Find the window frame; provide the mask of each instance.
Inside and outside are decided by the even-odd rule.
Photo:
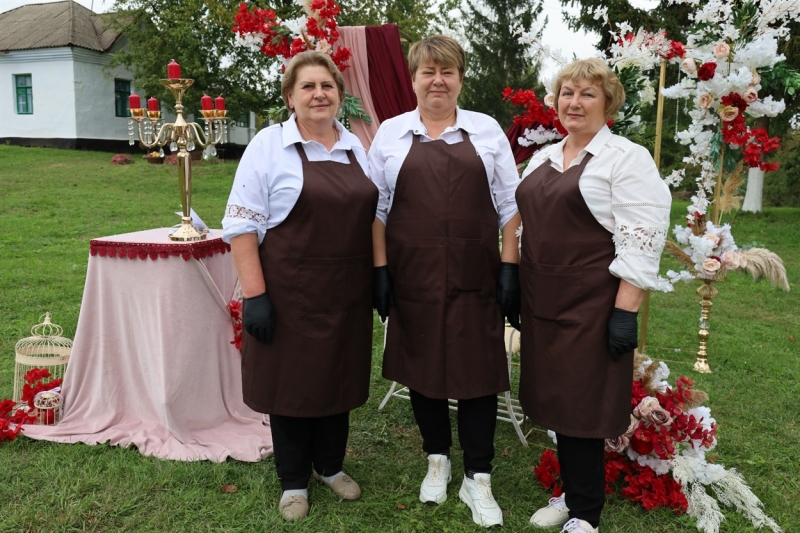
[[[15,102],[15,109],[17,114],[22,115],[32,115],[34,112],[33,106],[32,85],[32,74],[28,73],[26,74],[14,74]],[[21,106],[20,96],[23,96],[25,101],[24,110]],[[27,85],[20,85],[20,80],[27,81]]]
[[[129,117],[128,106],[128,99],[131,93],[131,80],[127,80],[122,78],[114,78],[115,109],[115,117],[127,118]],[[127,84],[127,88],[125,90],[121,90],[117,87],[119,83],[123,83]]]

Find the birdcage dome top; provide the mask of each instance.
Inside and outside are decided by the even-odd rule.
[[[72,340],[62,336],[64,330],[60,326],[52,323],[50,313],[47,312],[42,323],[35,325],[31,328],[31,336],[19,340],[16,344],[16,350],[17,354],[34,355],[38,354],[45,355],[60,352],[64,350],[70,350],[73,344]]]

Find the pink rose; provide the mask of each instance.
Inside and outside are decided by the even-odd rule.
[[[730,53],[730,46],[724,42],[720,42],[715,46],[713,53],[715,57],[719,59],[727,57]]]
[[[719,260],[713,257],[710,257],[702,261],[702,268],[703,274],[710,275],[715,275],[717,271],[721,268],[721,264]]]
[[[630,443],[629,436],[623,435],[617,438],[609,439],[605,439],[605,451],[610,452],[623,453]]]
[[[633,412],[634,416],[641,418],[646,418],[650,411],[655,408],[660,407],[658,399],[650,396],[647,396],[642,399]]]
[[[722,253],[721,260],[725,265],[727,270],[735,270],[741,267],[741,251],[730,251],[723,254]]]
[[[711,233],[704,233],[703,238],[708,240],[712,242],[714,246],[715,249],[717,245],[718,245],[720,241],[720,237],[718,235]]]
[[[544,97],[544,101],[543,103],[548,107],[553,107],[555,102],[555,96],[553,93],[549,93]]]
[[[645,420],[655,426],[668,426],[672,424],[673,420],[668,411],[660,407],[652,408],[648,414]]]
[[[723,122],[730,122],[734,120],[738,115],[739,111],[736,107],[732,106],[723,106],[718,109],[718,113],[720,117]]]
[[[639,420],[631,414],[630,417],[630,422],[629,426],[624,434],[625,436],[630,437],[634,432],[638,426],[639,422]]]
[[[750,87],[743,93],[743,97],[746,102],[749,103],[753,103],[757,101],[758,99],[758,94],[756,90],[754,88]]]
[[[756,70],[751,68],[750,70],[752,78],[750,84],[750,85],[754,86],[759,84],[761,80],[760,76]]]
[[[704,93],[699,96],[697,104],[702,109],[709,109],[714,104],[714,99],[709,93]]]
[[[697,66],[695,61],[692,57],[687,57],[681,62],[681,66],[685,72],[691,75],[697,71]]]

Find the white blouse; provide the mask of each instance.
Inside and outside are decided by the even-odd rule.
[[[649,290],[656,288],[660,256],[666,242],[671,204],[671,195],[667,186],[662,179],[648,150],[622,137],[613,134],[605,125],[571,163],[570,167],[580,164],[587,152],[593,155],[579,180],[579,189],[590,211],[599,223],[609,231],[615,245],[616,257],[609,267],[610,273],[642,289]],[[546,147],[534,154],[523,175],[523,179],[548,160],[552,167],[563,172],[563,149],[566,138],[560,142]]]
[[[487,115],[458,108],[455,125],[445,129],[439,138],[452,145],[463,141],[462,129],[467,133],[485,167],[493,203],[498,213],[498,222],[501,229],[517,212],[515,192],[520,181],[509,142],[504,132],[497,122]],[[419,110],[415,109],[386,121],[382,123],[370,147],[369,155],[370,177],[379,189],[380,196],[376,216],[385,224],[391,206],[399,172],[411,148],[414,135],[421,135],[421,143],[434,141],[427,133],[427,129],[421,121]]]
[[[330,152],[320,142],[304,140],[297,127],[294,113],[283,125],[277,124],[260,131],[249,143],[238,166],[222,223],[224,241],[229,243],[232,237],[247,233],[256,233],[261,244],[267,231],[285,220],[296,203],[303,185],[302,161],[294,145],[301,142],[309,161],[333,161],[349,164],[347,150],[353,150],[356,159],[366,175],[369,167],[366,152],[358,138],[347,130],[338,121],[334,123],[340,137]]]

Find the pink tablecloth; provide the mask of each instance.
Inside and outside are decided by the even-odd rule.
[[[272,443],[268,422],[242,403],[240,353],[231,343],[233,330],[227,305],[233,297],[237,281],[230,254],[220,238],[220,230],[212,230],[207,241],[185,244],[168,241],[168,227],[93,240],[82,304],[73,349],[63,385],[65,411],[63,420],[56,426],[25,426],[24,433],[27,437],[69,443],[97,444],[105,442],[126,447],[134,444],[142,454],[168,459],[224,461],[228,457],[243,461],[258,461],[271,453]]]

